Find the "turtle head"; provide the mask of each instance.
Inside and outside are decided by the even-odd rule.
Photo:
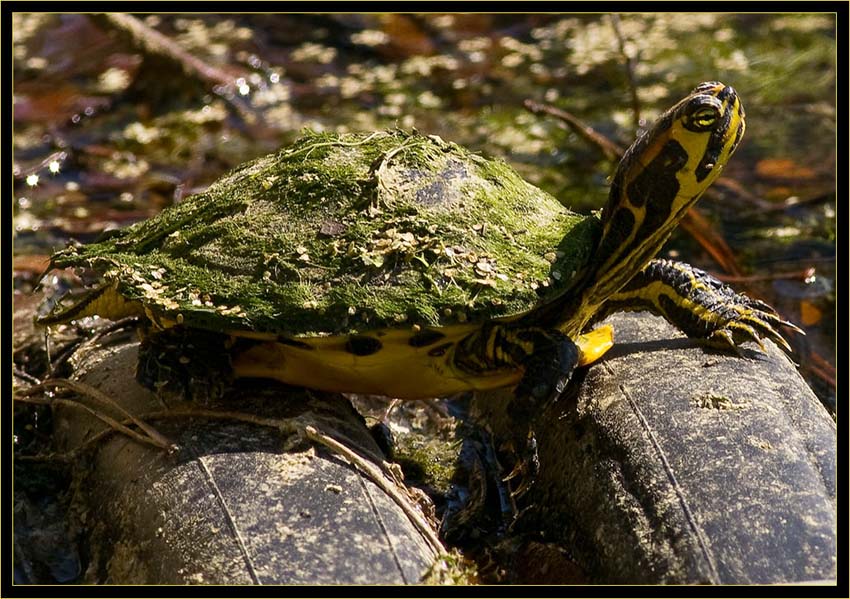
[[[559,306],[558,327],[570,335],[581,333],[587,323],[597,315],[600,306],[634,277],[657,253],[688,209],[715,180],[741,140],[745,128],[743,107],[734,89],[719,82],[707,82],[701,84],[659,117],[655,123],[626,151],[613,178],[609,198],[602,214],[602,233],[590,260],[573,290],[563,296]]]
[[[745,129],[745,116],[743,107],[734,89],[719,82],[707,82],[701,84],[688,95],[659,117],[650,129],[632,145],[622,160],[611,188],[609,207],[624,202],[653,202],[652,197],[662,191],[658,181],[635,186],[634,181],[647,178],[648,174],[663,176],[661,181],[678,182],[677,199],[683,202],[693,202],[716,178],[740,142]],[[661,212],[669,210],[665,203],[656,207]]]
[[[599,286],[595,293],[601,298],[615,292],[642,268],[657,252],[688,209],[715,180],[741,140],[745,128],[743,107],[734,89],[719,82],[707,82],[701,84],[661,116],[626,152],[612,181],[609,198],[603,212],[603,232],[594,260],[593,277]]]

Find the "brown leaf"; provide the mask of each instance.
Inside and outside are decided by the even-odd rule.
[[[785,158],[777,159],[766,159],[759,161],[756,165],[756,172],[759,177],[770,179],[793,180],[809,180],[815,178],[816,174],[811,168],[796,164],[793,160]]]

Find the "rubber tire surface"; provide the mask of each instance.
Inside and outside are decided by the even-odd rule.
[[[314,446],[284,452],[285,435],[272,428],[231,421],[180,418],[153,421],[153,427],[181,447],[175,456],[115,434],[100,443],[82,479],[89,552],[88,583],[127,584],[401,584],[418,582],[433,562],[433,552],[396,503],[371,480],[346,461]],[[77,360],[77,378],[105,393],[136,414],[164,409],[154,395],[134,381],[138,342],[126,335],[112,335],[99,347]],[[335,433],[355,441],[353,447],[364,455],[380,453],[360,417],[342,396],[308,394],[300,390],[277,385],[277,392],[229,409],[271,417],[291,416],[307,408],[330,413],[338,423]],[[104,428],[100,422],[75,410],[63,410],[57,414],[57,435],[67,447],[73,447]]]
[[[790,360],[770,342],[767,355],[758,353],[756,344],[746,344],[743,357],[707,349],[688,339],[659,318],[643,314],[618,314],[607,320],[615,326],[616,345],[601,362],[577,372],[568,391],[536,421],[541,468],[537,482],[519,506],[528,508],[517,528],[561,545],[595,583],[704,583],[727,584],[829,581],[836,578],[836,425],[799,374]],[[481,395],[475,405],[482,415],[510,398],[505,392]]]

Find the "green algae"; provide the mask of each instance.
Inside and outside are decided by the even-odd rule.
[[[566,289],[575,272],[586,262],[599,229],[596,219],[570,213],[554,198],[526,182],[506,163],[484,158],[437,137],[395,130],[368,134],[307,133],[292,145],[238,167],[200,193],[148,220],[124,229],[92,245],[68,248],[54,256],[55,266],[92,267],[129,299],[142,301],[153,314],[211,330],[242,329],[303,335],[336,334],[400,325],[435,326],[500,317],[522,312]]]

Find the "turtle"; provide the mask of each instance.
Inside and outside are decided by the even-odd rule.
[[[447,396],[464,391],[514,387],[508,414],[518,422],[512,445],[534,462],[533,414],[561,393],[575,368],[597,360],[614,343],[611,327],[592,328],[615,310],[646,310],[662,316],[689,336],[735,350],[747,341],[769,339],[791,351],[778,329],[787,323],[766,303],[739,293],[699,269],[677,261],[654,258],[684,214],[718,176],[745,134],[745,112],[735,89],[719,82],[704,82],[670,108],[629,147],[611,180],[609,197],[600,214],[577,215],[547,193],[527,182],[503,160],[487,158],[437,136],[396,129],[366,133],[305,132],[296,142],[236,168],[200,192],[146,220],[107,234],[92,244],[70,246],[52,255],[51,267],[93,269],[99,281],[69,306],[60,302],[37,320],[45,326],[93,315],[112,318],[141,315],[152,338],[169,331],[208,332],[228,338],[226,357],[233,376],[267,378],[318,390],[385,395],[405,399]]]

